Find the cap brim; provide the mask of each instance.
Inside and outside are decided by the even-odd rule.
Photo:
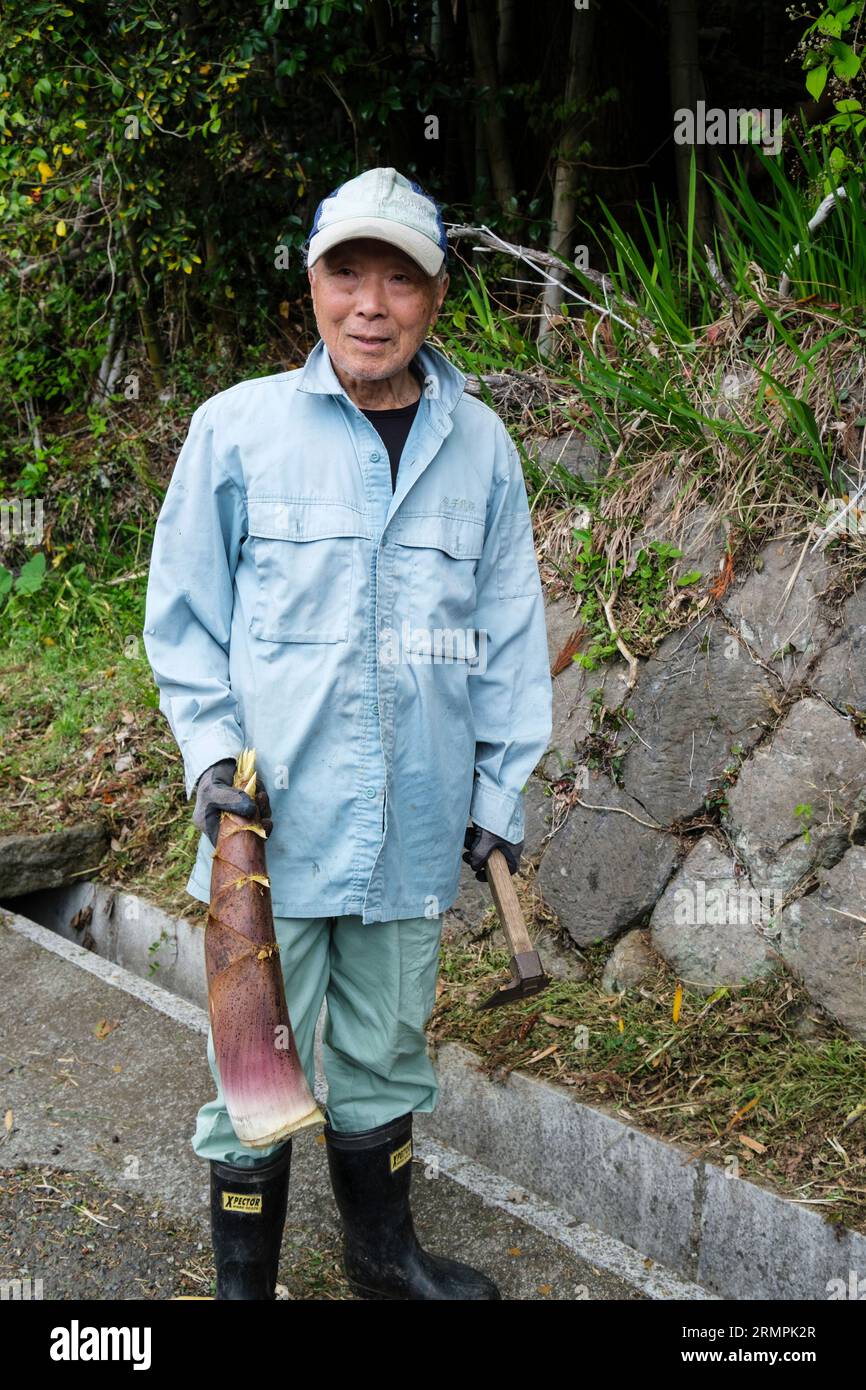
[[[307,261],[308,266],[312,265],[321,255],[335,246],[347,240],[364,237],[385,242],[395,246],[409,256],[429,275],[436,275],[444,262],[444,251],[425,235],[390,219],[389,218],[367,218],[345,219],[317,232],[310,242]]]

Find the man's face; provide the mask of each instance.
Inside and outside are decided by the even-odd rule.
[[[447,290],[448,276],[440,283],[425,273],[418,264],[397,248],[369,238],[358,238],[338,245],[322,255],[308,273],[318,330],[335,365],[350,377],[371,381],[386,379],[404,370],[422,343],[438,313]]]

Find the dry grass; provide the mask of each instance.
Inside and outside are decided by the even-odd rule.
[[[508,953],[491,944],[494,911],[469,939],[452,938],[444,944],[437,1000],[429,1030],[432,1042],[459,1041],[479,1053],[486,1076],[501,1083],[514,1071],[572,1089],[575,1096],[688,1150],[691,1160],[700,1157],[820,1210],[826,1219],[866,1232],[866,1107],[863,1084],[866,1050],[812,1003],[798,983],[784,974],[737,990],[721,990],[708,998],[686,989],[674,1018],[679,982],[660,957],[642,986],[617,995],[602,991],[601,976],[612,942],[574,951],[587,965],[585,980],[555,980],[543,994],[487,1012],[477,1007],[507,975]],[[533,940],[541,928],[556,931],[556,923],[529,882],[519,884],[524,912]]]

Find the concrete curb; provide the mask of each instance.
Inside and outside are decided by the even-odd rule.
[[[60,956],[113,986],[131,995],[192,1030],[207,1035],[209,1023],[206,1010],[116,963],[67,939],[56,932],[0,904],[0,920],[38,945]]]
[[[481,1058],[460,1044],[447,1043],[437,1051],[440,1098],[433,1114],[415,1117],[420,1133],[454,1148],[524,1186],[593,1228],[661,1262],[666,1268],[724,1299],[819,1300],[848,1295],[852,1272],[866,1278],[866,1235],[826,1223],[817,1212],[744,1178],[728,1178],[724,1169],[699,1159],[689,1162],[688,1151],[645,1133],[614,1116],[583,1104],[564,1089],[514,1072],[504,1084],[494,1084],[483,1075]]]
[[[93,948],[85,952],[116,964],[204,1010],[208,1009],[204,948],[205,931],[182,917],[173,917],[145,899],[103,883],[85,880],[75,885],[41,891],[5,901],[6,910],[42,925],[64,940],[78,944],[89,939]],[[72,925],[76,918],[84,919],[79,927]]]

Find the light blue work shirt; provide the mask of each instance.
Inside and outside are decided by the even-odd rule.
[[[374,426],[346,395],[321,339],[301,368],[237,384],[211,397],[195,411],[156,524],[146,601],[144,642],[165,713],[183,757],[188,798],[203,770],[251,745],[274,812],[267,856],[274,914],[301,917],[359,914],[364,923],[434,915],[451,906],[457,894],[467,818],[512,842],[524,838],[522,789],[550,741],[552,697],[542,595],[523,475],[516,448],[495,412],[464,392],[465,377],[428,343],[416,355],[425,383],[392,492],[388,454]],[[202,834],[187,890],[203,902],[210,898],[211,843]]]

